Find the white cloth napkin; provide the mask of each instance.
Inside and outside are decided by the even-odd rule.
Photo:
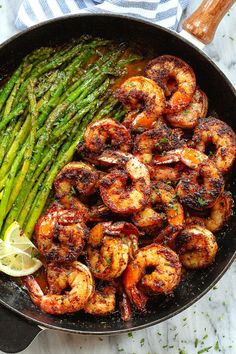
[[[145,19],[170,29],[176,30],[181,17],[184,10],[187,6],[189,0],[132,0],[128,1],[118,0],[25,0],[21,3],[15,25],[19,29],[23,29],[49,19],[69,14],[84,13],[108,13],[125,14],[143,19]]]

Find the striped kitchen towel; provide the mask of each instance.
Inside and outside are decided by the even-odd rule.
[[[182,14],[187,5],[189,0],[131,0],[127,1],[121,0],[24,0],[20,6],[16,22],[16,27],[19,29],[23,29],[31,26],[37,23],[53,18],[69,14],[84,13],[108,13],[125,14],[143,19],[145,19],[173,30],[176,30]]]

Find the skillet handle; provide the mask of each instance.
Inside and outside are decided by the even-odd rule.
[[[38,325],[33,324],[22,318],[6,308],[2,306],[0,308],[0,351],[8,353],[17,353],[25,349],[41,331],[42,329],[37,326]]]
[[[205,44],[210,43],[213,39],[217,28],[220,22],[230,7],[234,4],[235,0],[204,0],[194,13],[187,19],[184,21],[183,26],[184,30],[190,33],[198,39]]]

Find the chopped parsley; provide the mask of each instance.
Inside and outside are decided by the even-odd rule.
[[[224,317],[224,313],[217,319],[220,321],[222,321]]]
[[[220,351],[219,344],[219,343],[217,340],[214,347],[215,351]]]
[[[143,337],[140,341],[141,348],[142,347],[144,346],[145,339]]]
[[[208,203],[201,198],[198,198],[197,201],[198,202],[200,206],[204,206]]]
[[[73,185],[71,188],[71,193],[72,195],[76,195],[76,189]]]
[[[133,337],[133,333],[132,332],[128,332],[128,337]]]
[[[181,349],[179,349],[179,354],[187,354],[185,350]]]
[[[197,348],[199,341],[197,337],[194,342],[195,349],[196,348]]]
[[[209,347],[207,347],[202,349],[197,352],[197,354],[201,354],[206,352],[210,352],[208,351],[213,347],[211,346]]]
[[[108,266],[111,264],[111,258],[106,258],[105,260]]]
[[[169,139],[168,141],[168,138],[164,138],[160,139],[160,144],[167,143],[168,143]]]

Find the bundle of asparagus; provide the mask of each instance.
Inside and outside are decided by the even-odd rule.
[[[29,238],[33,234],[35,224],[43,210],[52,187],[54,179],[63,166],[73,158],[77,145],[83,137],[83,133],[88,123],[101,118],[107,115],[111,115],[119,120],[124,115],[124,111],[112,93],[112,86],[125,72],[125,65],[141,58],[128,51],[124,45],[118,45],[102,39],[92,39],[87,36],[83,36],[78,40],[59,48],[41,48],[26,56],[7,82],[2,87],[0,93],[0,132],[2,136],[0,150],[0,231],[2,236],[8,227],[13,221],[17,221]]]

